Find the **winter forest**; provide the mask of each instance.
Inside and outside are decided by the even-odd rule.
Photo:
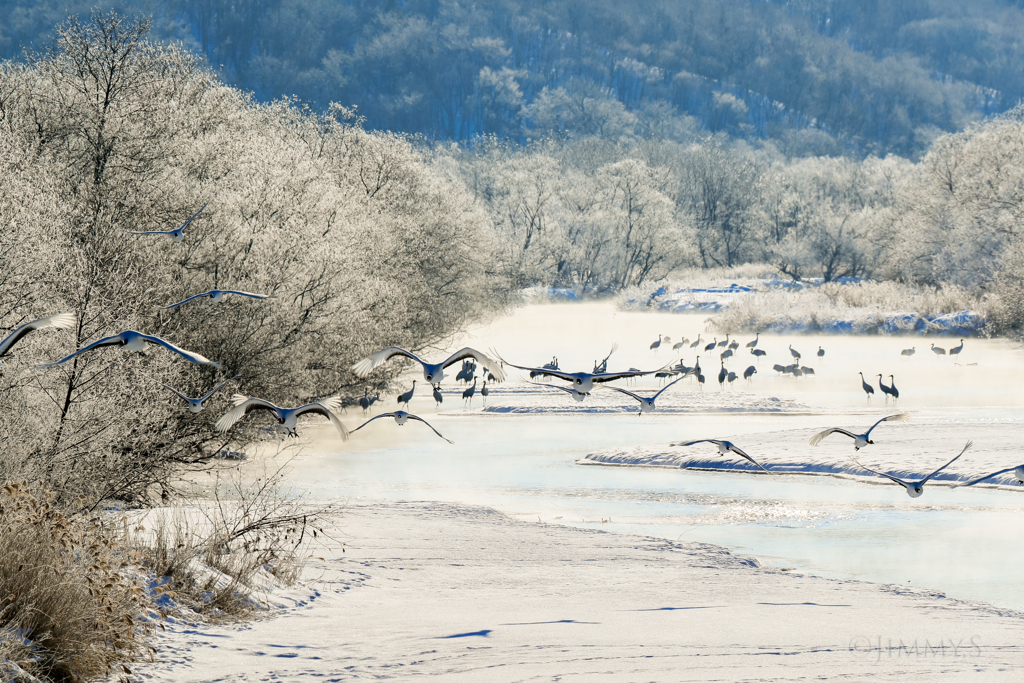
[[[242,380],[299,400],[362,387],[347,369],[364,349],[391,344],[424,349],[476,317],[514,302],[517,290],[532,286],[558,286],[597,296],[657,281],[682,270],[761,265],[793,280],[864,278],[929,289],[986,308],[990,332],[1016,334],[1024,327],[1024,248],[1020,217],[1024,195],[1024,110],[1017,106],[995,116],[943,106],[960,114],[907,158],[896,153],[905,145],[884,140],[857,153],[853,135],[827,135],[824,124],[764,137],[679,110],[668,95],[624,78],[620,65],[604,73],[609,83],[580,74],[537,91],[529,104],[511,74],[504,91],[519,112],[502,124],[473,126],[491,132],[473,137],[421,121],[398,133],[373,129],[400,121],[359,96],[360,106],[281,97],[268,101],[224,81],[263,64],[259,55],[218,72],[179,42],[157,41],[154,27],[195,20],[202,46],[212,49],[223,30],[282,31],[283,23],[231,24],[218,4],[170,3],[152,20],[99,12],[58,25],[53,45],[3,64],[0,74],[0,144],[5,182],[0,190],[4,325],[12,329],[38,311],[67,307],[77,315],[76,348],[112,324],[157,329],[237,370]],[[97,358],[62,372],[4,384],[4,398],[32,406],[32,421],[14,420],[2,429],[32,457],[18,462],[75,462],[79,474],[58,484],[79,491],[100,482],[136,496],[166,477],[173,463],[199,461],[222,446],[172,412],[134,409],[140,391],[161,392],[155,381],[129,387],[109,374],[109,365]],[[449,47],[462,40],[512,59],[539,30],[528,12],[503,25],[496,11],[456,35],[430,30]],[[463,21],[460,5],[375,13],[352,49],[367,59],[369,33],[385,42],[401,23]],[[161,303],[227,285],[273,295],[270,307],[228,306],[211,319],[201,306],[166,312]],[[126,236],[122,230],[151,230],[185,217],[209,201],[185,250]],[[599,36],[550,29],[551,40],[576,41],[570,63],[582,69]],[[29,31],[51,15],[9,7],[8,43],[16,26]],[[168,363],[161,382],[197,383],[206,372]],[[124,471],[123,456],[161,465],[134,469],[128,478],[93,477],[94,467]],[[400,87],[394,77],[367,68],[362,93]],[[470,37],[496,25],[511,31],[503,40]],[[818,140],[831,154],[813,154],[798,140]],[[497,74],[496,65],[479,67],[477,84]],[[925,77],[947,99],[958,91]],[[394,70],[426,63],[386,61]],[[749,110],[749,93],[730,106]],[[449,67],[467,67],[473,61],[452,58]],[[754,21],[742,12],[728,22]],[[492,100],[480,122],[495,115]],[[96,501],[115,493],[96,489]],[[554,59],[542,49],[534,59]]]
[[[386,389],[399,368],[383,369],[369,388],[350,368],[371,350],[394,345],[420,351],[441,344],[470,323],[517,304],[521,289],[567,287],[582,296],[609,296],[698,270],[756,268],[799,282],[883,282],[949,299],[949,309],[983,308],[989,335],[1024,334],[1024,46],[1024,11],[1020,2],[921,0],[889,4],[853,0],[491,3],[484,7],[445,0],[374,2],[150,0],[104,4],[4,1],[0,4],[0,272],[0,324],[6,333],[31,320],[67,310],[77,321],[66,333],[29,335],[0,365],[0,481],[38,481],[59,508],[91,511],[112,498],[140,505],[181,490],[183,477],[260,438],[256,431],[218,435],[208,414],[194,415],[167,401],[163,383],[192,396],[216,382],[233,380],[292,405],[335,394],[354,398]],[[223,364],[225,370],[177,362],[163,355],[88,355],[46,372],[32,370],[112,330],[146,330]],[[268,294],[267,305],[165,306],[216,287]],[[183,245],[126,234],[178,226],[202,206]]]

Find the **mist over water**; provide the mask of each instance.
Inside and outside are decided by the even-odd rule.
[[[972,438],[976,446],[949,469],[973,476],[1024,462],[1017,440],[1024,434],[1021,408],[1024,355],[1016,345],[1000,340],[967,340],[958,362],[931,354],[930,342],[946,348],[960,343],[946,338],[761,335],[759,346],[769,354],[758,364],[743,345],[754,336],[742,334],[739,352],[728,368],[740,373],[751,363],[760,369],[749,387],[739,379],[719,400],[742,403],[754,395],[789,399],[807,408],[785,412],[704,413],[606,414],[543,414],[544,406],[576,405],[561,391],[534,398],[535,414],[481,413],[479,392],[470,410],[463,409],[462,387],[446,379],[444,407],[439,411],[420,381],[411,408],[456,442],[450,446],[419,424],[397,427],[390,419],[375,421],[345,445],[326,436],[295,461],[290,481],[321,499],[441,500],[489,506],[519,519],[719,544],[763,563],[828,576],[931,588],[957,598],[985,600],[999,606],[1024,609],[1024,578],[1017,569],[1024,560],[1024,491],[979,488],[957,489],[931,481],[917,500],[885,480],[628,467],[583,466],[576,461],[600,449],[663,446],[682,439],[728,437],[764,463],[828,457],[847,464],[854,453],[850,439],[834,434],[817,447],[807,446],[808,436],[825,427],[864,428],[895,409],[884,404],[876,374],[893,375],[901,395],[898,410],[912,413],[909,424],[884,424],[871,435],[877,443],[856,454],[863,464],[895,473],[904,467],[927,473],[949,460]],[[679,358],[665,343],[657,355],[648,347],[660,335],[705,339],[700,353],[707,382],[703,393],[717,392],[718,352],[704,353],[703,345],[724,335],[706,331],[708,316],[618,311],[609,303],[532,305],[473,330],[451,345],[497,350],[508,362],[537,366],[557,355],[562,370],[588,370],[618,342],[608,368],[655,368]],[[813,378],[778,377],[771,365],[791,363],[789,345],[803,353],[801,364],[816,368]],[[497,408],[526,375],[512,369],[510,381],[495,388],[487,405]],[[662,395],[684,405],[689,395],[701,396],[689,378]],[[861,389],[860,370],[877,391],[869,403]],[[658,381],[646,377],[631,390],[658,389]],[[395,408],[394,398],[384,397],[377,412]],[[687,346],[681,357],[691,366],[697,353]],[[344,421],[354,427],[360,411],[352,408]],[[905,359],[899,350],[915,346],[918,353]],[[398,384],[407,389],[418,372]],[[820,345],[826,352],[823,360],[814,355]]]

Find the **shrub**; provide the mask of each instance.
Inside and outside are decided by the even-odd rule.
[[[80,680],[102,675],[130,673],[125,664],[143,655],[147,647],[143,638],[149,627],[138,618],[148,604],[146,594],[126,569],[128,562],[118,549],[121,530],[99,515],[67,516],[52,505],[52,494],[31,494],[22,486],[11,484],[0,490],[0,659],[14,660],[29,673],[56,681]]]

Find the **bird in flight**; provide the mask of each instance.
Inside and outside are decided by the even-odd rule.
[[[717,445],[721,455],[727,455],[730,451],[739,455],[747,460],[762,470],[770,474],[770,472],[742,450],[729,441],[725,440],[707,439],[701,439],[684,442],[672,443],[671,446],[688,446],[704,442],[709,442]]]
[[[143,334],[132,330],[127,330],[119,334],[103,338],[80,349],[60,360],[50,363],[40,364],[35,367],[40,369],[62,364],[80,355],[93,349],[109,346],[123,346],[126,351],[137,352],[145,351],[147,343],[165,348],[181,356],[190,362],[203,365],[208,365],[221,369],[221,364],[209,360],[200,354],[182,349],[156,336]]]
[[[215,425],[218,432],[223,433],[227,431],[242,417],[255,410],[264,410],[270,412],[287,431],[287,437],[297,437],[297,418],[301,415],[309,413],[319,414],[328,418],[337,430],[343,441],[347,441],[349,437],[348,430],[334,412],[340,410],[342,401],[336,396],[300,406],[295,408],[282,408],[266,400],[235,394],[232,398],[233,408],[220,418]]]
[[[499,364],[485,354],[469,347],[465,347],[450,356],[442,362],[434,364],[428,363],[409,351],[398,347],[388,347],[370,355],[352,366],[352,369],[358,377],[365,377],[375,368],[395,356],[404,356],[422,365],[424,378],[428,383],[438,384],[444,379],[444,369],[464,359],[473,358],[482,366],[495,376],[495,381],[503,381],[505,377],[504,373]]]
[[[400,410],[391,412],[383,413],[371,418],[352,431],[353,433],[361,429],[373,421],[385,417],[393,417],[395,421],[399,426],[404,426],[409,419],[416,420],[425,424],[438,436],[451,444],[455,442],[446,438],[424,419],[416,415]]]
[[[528,367],[516,365],[503,360],[499,357],[504,363],[515,368],[559,378],[573,383],[574,388],[580,393],[588,394],[593,391],[594,383],[605,383],[619,379],[635,377],[654,373],[659,370],[645,371],[635,370],[610,373],[588,373],[584,372],[570,373],[559,370]]]
[[[669,383],[650,398],[640,396],[630,391],[617,387],[608,385],[606,388],[622,393],[631,397],[640,402],[638,415],[642,415],[646,411],[652,412],[656,410],[655,400],[665,391],[674,384],[685,378],[685,376],[682,376],[677,379]]]
[[[248,292],[232,290],[211,290],[204,293],[195,295],[186,299],[165,307],[165,309],[172,309],[178,307],[195,300],[205,297],[211,297],[214,302],[218,303],[222,301],[225,295],[229,294],[258,299],[267,299],[270,295],[257,294]]]
[[[186,396],[179,391],[164,383],[160,383],[163,387],[169,390],[187,402],[189,411],[193,413],[198,413],[202,411],[204,402],[227,384],[238,377],[233,377],[222,382],[209,392],[203,396],[198,398],[193,398]]]
[[[66,329],[74,327],[77,321],[76,316],[72,313],[62,313],[28,322],[20,326],[0,342],[0,359],[9,354],[12,347],[30,332],[37,330],[48,328]]]
[[[181,226],[175,230],[167,231],[133,231],[123,230],[124,233],[135,235],[169,235],[175,243],[181,243],[184,239],[184,229],[208,206],[209,202],[207,202]]]
[[[912,498],[916,498],[922,495],[924,486],[927,481],[958,459],[973,445],[973,441],[968,441],[962,451],[952,459],[919,481],[905,481],[889,474],[877,471],[866,467],[858,461],[854,460],[861,468],[878,475],[886,478],[904,487],[908,495]]]
[[[813,446],[819,445],[822,440],[833,433],[840,433],[854,439],[854,446],[856,451],[869,444],[875,444],[869,438],[872,431],[880,424],[887,421],[896,422],[905,422],[910,420],[910,416],[905,413],[886,416],[875,423],[863,434],[855,434],[847,430],[840,428],[830,428],[816,434],[810,439],[809,444]]]

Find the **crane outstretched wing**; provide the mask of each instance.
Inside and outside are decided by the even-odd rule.
[[[199,399],[201,402],[205,401],[227,384],[238,378],[237,374],[236,376],[223,381],[213,389]]]
[[[179,397],[189,402],[191,399],[183,394],[179,391],[168,385],[163,383],[160,383],[163,387],[171,391]]]
[[[178,302],[165,307],[165,309],[172,309],[178,307],[195,300],[201,298],[211,295],[211,292],[206,292],[204,293],[198,294]]]
[[[245,397],[239,394],[232,396],[232,401],[236,405],[219,419],[215,425],[216,430],[221,433],[225,432],[245,415],[254,410],[267,410],[273,413],[278,420],[281,420],[281,413],[279,408],[275,405],[262,399]],[[239,403],[238,398],[244,399]]]
[[[231,294],[257,299],[267,299],[271,295],[266,295],[247,292],[235,290],[219,290],[224,294]]]
[[[197,364],[208,365],[221,369],[222,365],[219,363],[211,361],[200,354],[185,350],[159,337],[152,335],[145,335],[141,335],[147,342],[161,346],[181,356],[190,362]]]
[[[114,345],[120,345],[124,343],[123,333],[103,338],[85,346],[62,359],[51,363],[39,364],[35,368],[45,368],[62,364],[72,359],[81,354],[96,348]]]
[[[328,418],[336,428],[343,441],[349,440],[349,431],[331,409],[323,402],[315,402],[300,407],[295,410],[295,415],[297,416],[308,413],[315,413],[320,414]],[[331,405],[340,405],[340,398],[335,397],[337,401],[331,400]]]
[[[393,412],[389,412],[380,414],[369,419],[351,431],[353,433],[361,429],[366,426],[370,423],[378,419],[385,417],[396,417],[397,413]]]
[[[910,420],[910,415],[906,413],[902,413],[885,417],[879,420],[871,426],[865,434],[865,438],[868,438],[872,430],[884,421],[899,422],[905,422]]]
[[[655,400],[670,387],[674,384],[680,381],[686,377],[688,373],[687,373],[682,376],[676,379],[669,383],[654,395],[651,400]],[[608,388],[614,388],[613,386]]]
[[[937,469],[925,477],[920,483],[922,485],[928,481],[931,478],[947,467],[963,455],[968,450],[973,446],[973,441],[968,441],[960,453],[948,462]]]
[[[31,331],[47,328],[61,328],[65,329],[73,327],[77,321],[75,314],[71,313],[63,313],[32,321],[24,324],[17,328],[0,343],[0,356],[6,355],[9,351],[11,347]]]
[[[209,202],[208,200],[204,205],[187,220],[186,220],[178,230],[183,230],[208,206]]]
[[[477,361],[494,376],[496,381],[500,382],[505,380],[505,374],[499,363],[480,351],[466,347],[453,354],[442,363],[442,367],[446,368],[459,361],[468,358],[473,358]]]
[[[822,440],[833,433],[837,432],[845,435],[851,438],[856,439],[858,436],[842,428],[829,428],[812,436],[809,442],[809,445],[815,446],[820,444]]]
[[[854,461],[858,466],[867,471],[871,472],[875,474],[889,479],[894,482],[906,487],[910,484],[902,480],[889,474],[868,468],[858,461],[859,460],[854,459]]]
[[[646,399],[632,392],[622,388],[614,386],[606,386],[605,388],[619,392],[629,396],[642,403],[647,400]]]
[[[773,474],[741,449],[730,442],[726,442],[728,445],[728,450],[737,454],[744,458],[759,468],[767,473]]]
[[[424,361],[414,354],[402,348],[393,346],[394,347],[388,347],[372,354],[353,365],[352,369],[358,377],[366,377],[373,369],[382,364],[395,355],[399,355],[407,357],[423,365]]]
[[[419,421],[423,423],[429,427],[435,434],[449,443],[452,444],[455,442],[445,437],[439,432],[431,425],[425,420],[417,415],[409,414],[408,417]]]
[[[966,483],[954,486],[953,488],[971,486],[1000,475],[1015,471],[1016,467],[1012,467],[995,472],[973,480]]]
[[[122,229],[123,232],[127,234],[138,235],[171,235],[176,231],[130,231]]]

